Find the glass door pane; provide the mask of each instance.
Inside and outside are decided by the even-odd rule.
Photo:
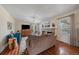
[[[63,18],[59,20],[59,28],[60,40],[67,43],[70,43],[70,36],[71,24],[71,18],[69,17],[65,17],[67,18]]]

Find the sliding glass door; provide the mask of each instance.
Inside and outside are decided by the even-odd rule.
[[[66,43],[70,44],[70,38],[71,26],[71,18],[69,17],[64,17],[66,18],[59,19],[58,27],[60,39],[59,40]]]

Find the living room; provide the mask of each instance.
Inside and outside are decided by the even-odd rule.
[[[39,5],[41,4],[35,5],[30,4],[28,5],[26,4],[22,5],[18,4],[20,5],[11,5],[5,4],[7,5],[0,5],[0,39],[1,37],[0,44],[0,53],[7,47],[8,43],[6,39],[6,35],[10,34],[11,31],[16,32],[18,30],[19,30],[22,36],[22,37],[26,37],[26,38],[21,40],[25,42],[24,44],[23,42],[21,46],[22,50],[24,48],[26,49],[27,47],[26,56],[28,51],[28,54],[35,55],[40,53],[56,45],[57,45],[57,40],[65,43],[70,45],[79,47],[78,31],[78,27],[79,21],[78,22],[79,16],[78,18],[79,12],[79,7],[78,7],[79,5],[74,5],[76,4],[70,5],[52,5],[54,4],[48,5]],[[29,40],[29,43],[26,43],[26,40],[27,36]],[[79,51],[73,53],[72,54],[78,54]],[[28,48],[28,45],[33,47]],[[24,49],[23,52],[20,52],[24,54]],[[63,54],[67,54],[69,53],[65,53]],[[57,7],[54,9],[52,8]],[[60,10],[57,9],[60,8]],[[63,26],[60,25],[64,24],[63,25]],[[71,33],[70,31],[71,29]],[[30,36],[30,40],[29,38]],[[67,20],[69,21],[66,21]],[[43,36],[44,35],[46,36]],[[52,38],[54,39],[51,39]]]

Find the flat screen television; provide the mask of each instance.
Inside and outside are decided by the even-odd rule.
[[[22,25],[22,29],[30,29],[30,25]]]

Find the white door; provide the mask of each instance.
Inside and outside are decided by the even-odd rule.
[[[70,37],[71,25],[71,18],[70,17],[66,17],[66,18],[59,19],[58,27],[60,40],[59,38],[59,40],[66,43],[70,44]]]

